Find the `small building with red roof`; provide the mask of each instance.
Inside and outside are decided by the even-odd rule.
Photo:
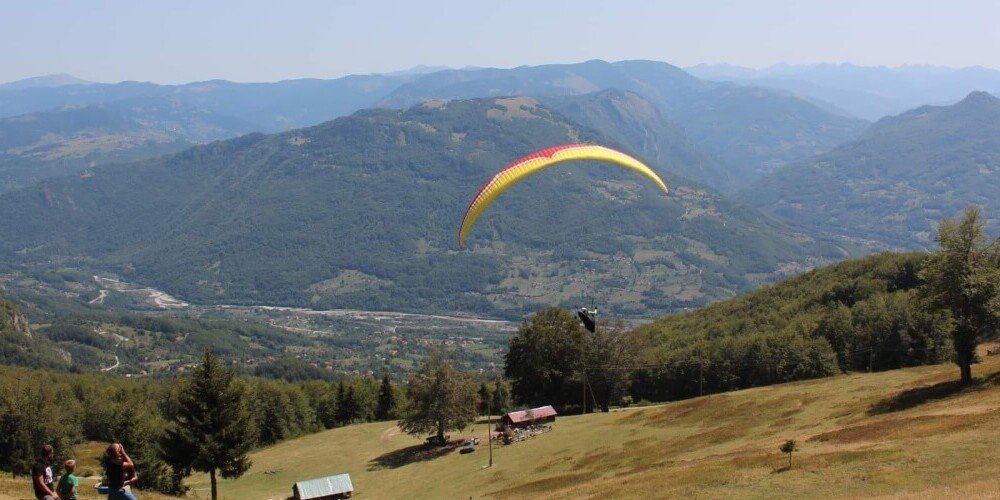
[[[542,407],[511,412],[503,416],[500,423],[506,427],[521,428],[531,425],[535,425],[554,422],[557,415],[556,410],[550,405]]]

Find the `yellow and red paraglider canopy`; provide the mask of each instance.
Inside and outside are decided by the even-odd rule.
[[[624,153],[602,146],[586,144],[571,144],[548,148],[523,157],[508,165],[482,186],[470,204],[463,219],[458,235],[458,243],[461,248],[476,221],[489,205],[501,194],[518,182],[546,168],[562,162],[588,160],[612,163],[639,172],[654,182],[666,193],[668,189],[666,185],[654,171],[638,160]]]

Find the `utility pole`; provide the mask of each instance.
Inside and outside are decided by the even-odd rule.
[[[703,396],[704,374],[703,375],[704,361],[699,359],[699,396]]]
[[[492,467],[493,463],[492,446],[492,414],[491,401],[488,401],[488,435],[487,435],[489,451],[489,467]]]

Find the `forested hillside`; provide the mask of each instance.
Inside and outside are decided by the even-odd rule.
[[[648,360],[650,366],[634,385],[636,396],[654,400],[671,399],[706,392],[730,390],[853,371],[879,370],[945,362],[952,358],[951,316],[921,300],[917,290],[922,282],[918,274],[928,254],[900,254],[886,253],[824,267],[751,293],[694,311],[665,317],[636,330],[653,347]]]
[[[987,218],[987,230],[994,235],[1000,230],[1000,130],[1000,99],[984,92],[975,92],[953,106],[925,106],[878,122],[858,140],[842,145],[827,153],[787,167],[743,191],[739,197],[748,204],[813,229],[865,240],[875,247],[932,248],[935,224],[943,217],[951,217],[969,205],[980,206]]]
[[[469,250],[457,251],[454,240],[460,215],[481,183],[514,158],[551,145],[578,141],[616,144],[612,139],[573,123],[526,98],[500,99],[426,103],[404,111],[384,110],[366,111],[312,128],[270,136],[257,134],[194,148],[182,153],[142,163],[96,168],[86,176],[51,180],[0,197],[2,253],[11,263],[59,263],[64,266],[112,271],[134,282],[151,284],[189,301],[255,303],[417,311],[450,311],[515,316],[555,302],[572,305],[597,300],[622,314],[645,315],[702,305],[846,254],[842,248],[804,236],[752,210],[732,204],[710,190],[674,175],[672,166],[652,163],[673,189],[667,198],[634,176],[604,164],[553,169],[512,190],[490,209],[472,234]]]

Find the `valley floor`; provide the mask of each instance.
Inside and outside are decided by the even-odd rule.
[[[494,448],[494,467],[485,469],[489,455],[484,444],[474,454],[460,455],[456,450],[422,455],[419,439],[399,433],[390,422],[374,423],[335,429],[262,449],[253,454],[254,468],[240,480],[221,482],[221,498],[287,498],[295,481],[344,472],[350,473],[359,498],[688,497],[847,497],[870,496],[893,498],[1000,497],[1000,463],[995,459],[1000,448],[1000,356],[992,356],[973,368],[980,381],[975,387],[961,388],[954,383],[959,371],[952,365],[923,367],[872,374],[855,374],[721,394],[658,406],[559,418],[552,431],[510,446]],[[17,485],[0,479],[0,497],[28,498],[30,486],[24,479]],[[192,478],[190,498],[208,498],[207,477]],[[789,438],[800,443],[791,468],[778,447]],[[485,436],[485,424],[463,434]]]

